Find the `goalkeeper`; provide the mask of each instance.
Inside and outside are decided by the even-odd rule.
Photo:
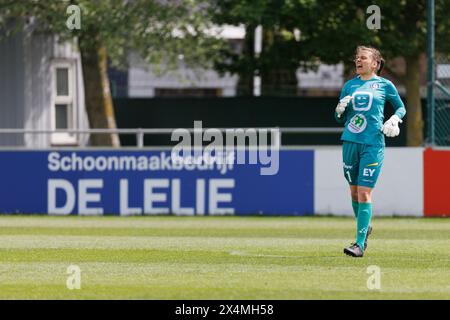
[[[399,124],[406,113],[406,109],[397,91],[392,82],[379,76],[384,65],[384,60],[378,50],[372,47],[358,46],[355,57],[356,77],[346,82],[341,91],[340,100],[335,110],[335,117],[338,122],[344,124],[345,128],[341,138],[343,142],[343,169],[344,175],[350,186],[352,204],[357,226],[355,243],[344,249],[345,254],[355,257],[362,257],[367,247],[367,239],[372,230],[370,225],[372,213],[372,191],[375,185],[383,163],[385,146],[384,135],[391,137],[399,136]],[[395,114],[383,124],[384,116],[384,107],[386,100],[395,108]]]

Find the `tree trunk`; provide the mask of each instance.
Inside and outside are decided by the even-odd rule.
[[[405,81],[407,101],[407,146],[421,146],[423,143],[423,123],[420,93],[420,71],[419,56],[405,57],[406,63],[406,77]]]
[[[89,38],[80,37],[79,44],[81,54],[84,85],[85,91],[85,102],[90,128],[97,129],[105,129],[103,128],[117,129],[107,71],[107,52],[105,47],[95,34],[89,33]],[[90,139],[91,144],[95,146],[105,146],[120,147],[120,142],[117,134],[91,134]]]
[[[297,66],[295,65],[291,67],[286,64],[284,60],[287,53],[283,49],[281,45],[284,41],[278,31],[273,29],[266,29],[263,32],[263,41],[265,48],[265,53],[271,55],[271,63],[264,65],[261,71],[261,94],[264,96],[295,96],[297,93],[297,83],[298,83],[296,75]]]

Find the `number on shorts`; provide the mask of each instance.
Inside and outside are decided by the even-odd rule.
[[[349,182],[351,183],[352,181],[350,174],[349,170],[348,172],[347,170],[346,173],[348,177]]]

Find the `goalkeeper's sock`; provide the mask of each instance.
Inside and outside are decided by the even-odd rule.
[[[372,203],[359,203],[358,209],[357,226],[357,231],[356,242],[364,251],[365,249],[364,242],[365,242],[368,229],[371,220],[372,212]]]
[[[352,200],[352,205],[355,218],[357,219],[358,215],[359,206],[359,202],[357,201]]]

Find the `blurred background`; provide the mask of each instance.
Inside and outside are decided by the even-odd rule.
[[[192,128],[194,120],[203,120],[203,127],[265,127],[298,128],[283,134],[282,145],[338,145],[340,131],[332,116],[343,84],[354,76],[353,58],[356,45],[371,45],[379,48],[387,62],[383,76],[394,82],[407,106],[407,116],[398,139],[387,139],[387,146],[449,145],[450,141],[449,93],[450,83],[450,0],[433,1],[434,35],[427,34],[427,0],[420,1],[288,0],[224,0],[220,1],[184,0],[79,0],[75,1],[0,0],[0,103],[2,114],[0,128],[35,130],[79,130],[79,133],[54,133],[30,134],[4,130],[0,137],[0,145],[38,147],[65,146],[135,146],[140,138],[133,134],[89,134],[81,131],[91,129],[162,128]],[[168,134],[144,134],[143,145],[168,145],[170,141]],[[427,96],[427,72],[432,64],[435,83],[431,98]],[[304,133],[299,128],[316,128],[315,134]],[[427,55],[427,44],[434,46],[432,56]],[[386,117],[392,113],[392,108],[387,104]],[[427,101],[433,101],[433,108],[427,106]]]

